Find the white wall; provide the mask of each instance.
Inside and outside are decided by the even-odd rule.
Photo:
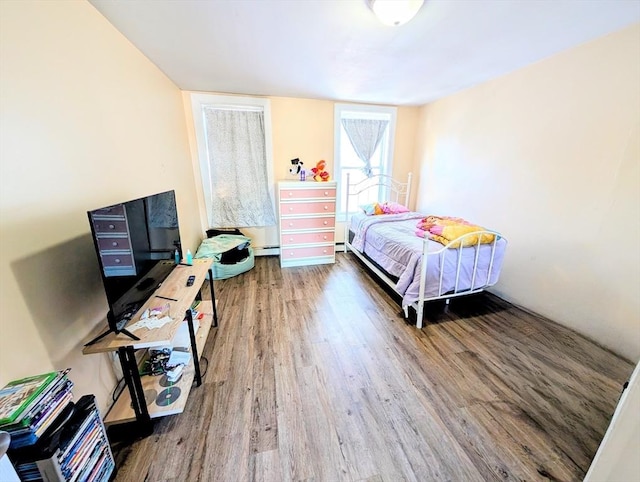
[[[12,379],[70,367],[76,398],[85,393],[96,393],[101,409],[105,408],[115,381],[109,363],[104,355],[81,356],[82,343],[96,325],[102,325],[107,308],[86,212],[99,207],[170,189],[176,190],[183,244],[194,250],[201,234],[181,94],[178,88],[110,24],[93,6],[84,1],[2,1],[0,7],[0,247],[0,387]]]
[[[597,452],[585,478],[585,482],[634,481],[640,480],[640,420],[639,416],[640,412],[640,363],[632,374],[628,388],[623,393],[612,419],[611,423]]]
[[[632,27],[565,52],[505,76],[441,100],[422,108],[418,152],[422,169],[418,207],[424,212],[461,216],[503,233],[509,243],[501,279],[494,291],[499,295],[570,327],[632,360],[640,357],[640,23]]]

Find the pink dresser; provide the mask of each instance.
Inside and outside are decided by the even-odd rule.
[[[282,181],[278,184],[281,267],[288,267],[331,263],[335,263],[335,224],[336,190],[337,183],[333,181],[320,183],[316,182]]]

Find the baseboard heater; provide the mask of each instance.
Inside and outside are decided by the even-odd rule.
[[[255,257],[256,256],[276,256],[280,254],[280,246],[269,246],[257,247],[253,247]],[[336,248],[336,252],[344,252],[344,242],[340,242],[335,244]]]
[[[263,247],[253,247],[255,256],[268,256],[279,255],[280,250],[279,246],[265,246]]]

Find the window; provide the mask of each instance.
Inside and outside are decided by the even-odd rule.
[[[388,107],[341,104],[335,104],[335,177],[342,187],[338,195],[338,214],[341,219],[346,216],[346,199],[344,195],[346,189],[347,173],[351,184],[364,180],[374,175],[381,174],[390,175],[392,171],[393,149],[395,129],[396,108]],[[382,193],[371,192],[367,193],[371,199],[361,197],[357,200],[361,203],[377,201]],[[354,212],[357,207],[350,204],[350,211]]]
[[[201,174],[209,227],[250,227],[276,225],[273,192],[269,186],[273,186],[270,110],[269,99],[237,97],[206,94],[191,94],[192,106]]]

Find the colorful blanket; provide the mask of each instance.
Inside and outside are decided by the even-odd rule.
[[[492,234],[485,233],[481,234],[472,234],[481,231],[486,231],[481,227],[473,224],[461,218],[430,215],[420,220],[417,225],[416,235],[423,237],[427,236],[431,239],[445,245],[447,245],[463,235],[470,234],[461,240],[449,246],[455,248],[472,246],[478,244],[488,244],[493,242],[496,237]]]
[[[419,219],[423,217],[423,215],[416,212],[403,212],[405,213],[370,216],[362,216],[357,226],[354,230],[355,235],[353,240],[351,243],[354,248],[363,253],[364,249],[366,236],[368,231],[371,226],[386,223],[392,223],[399,221],[410,219]]]

